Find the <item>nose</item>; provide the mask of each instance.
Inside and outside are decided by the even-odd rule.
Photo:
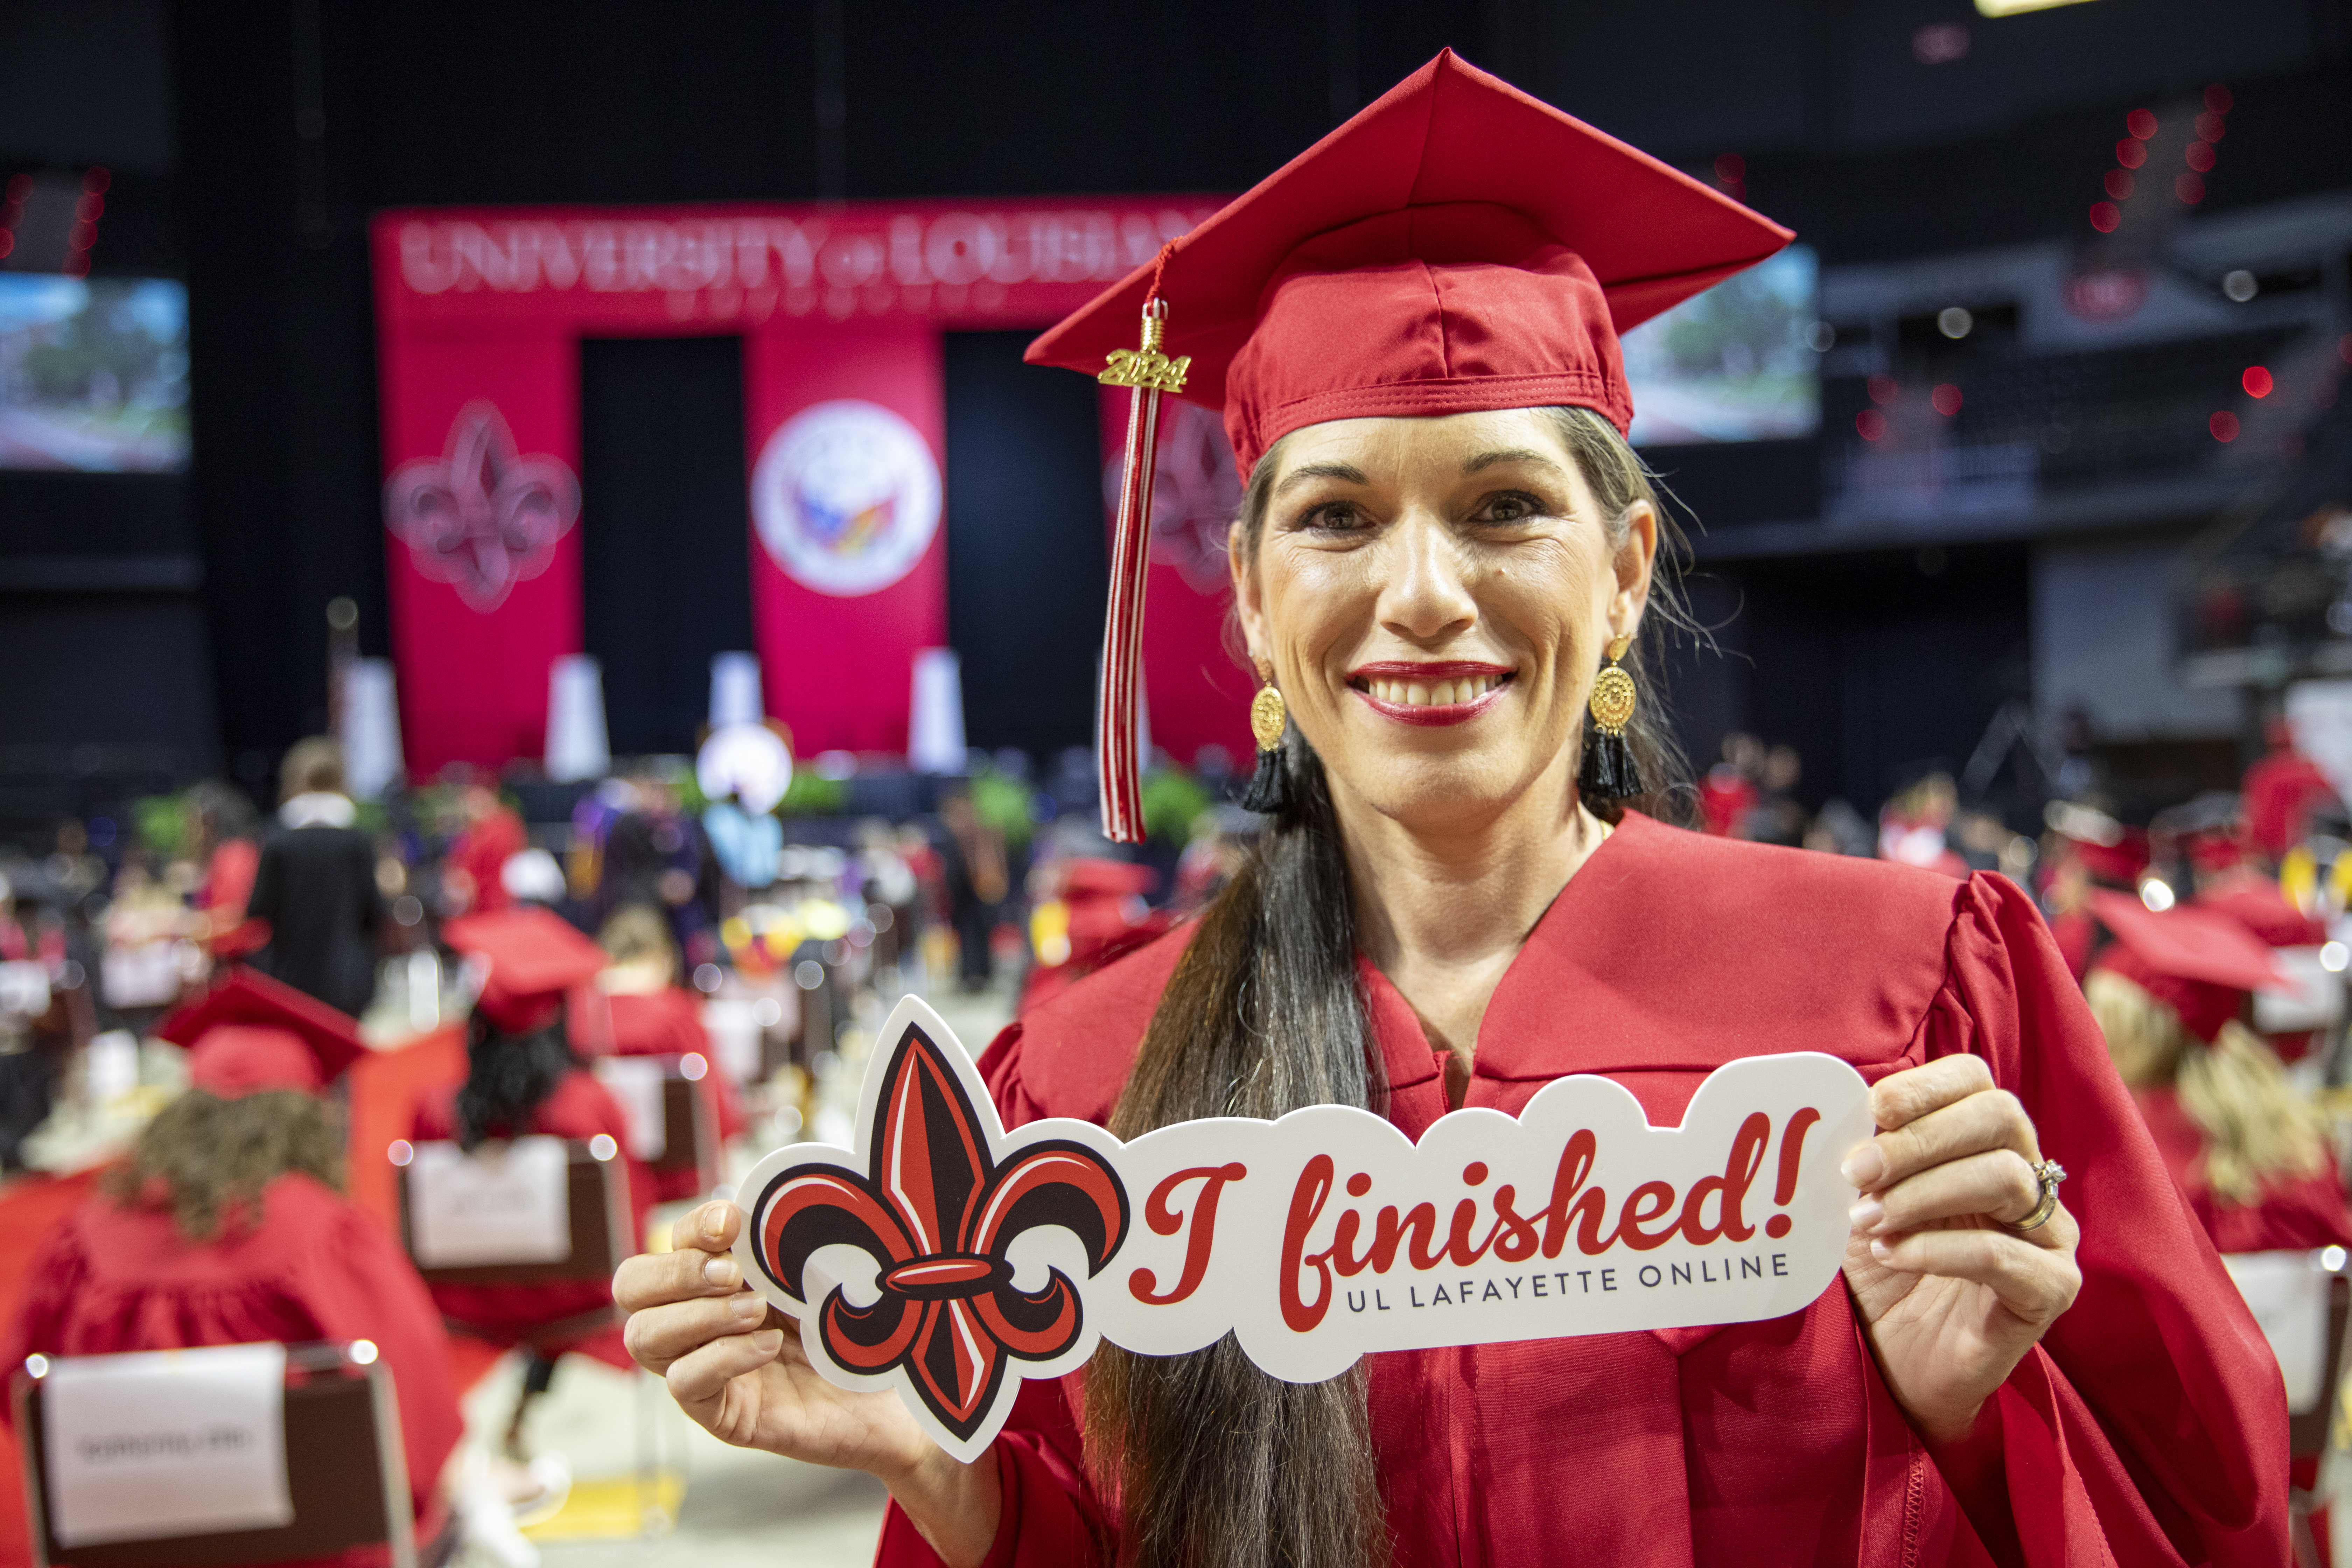
[[[1417,510],[1400,520],[1381,542],[1384,577],[1377,607],[1381,626],[1402,638],[1431,646],[1475,624],[1478,610],[1466,579],[1467,563],[1454,532],[1436,516]]]

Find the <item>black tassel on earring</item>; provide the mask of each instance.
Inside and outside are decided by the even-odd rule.
[[[1263,684],[1253,700],[1250,718],[1253,733],[1258,747],[1255,770],[1238,801],[1244,809],[1262,815],[1277,815],[1288,809],[1291,802],[1283,743],[1286,720],[1286,704],[1269,675],[1262,672]]]
[[[1607,650],[1608,664],[1596,678],[1589,703],[1589,719],[1578,781],[1580,795],[1596,801],[1622,801],[1646,793],[1638,766],[1623,736],[1634,711],[1637,693],[1633,679],[1619,665],[1632,640],[1622,635],[1612,641]]]

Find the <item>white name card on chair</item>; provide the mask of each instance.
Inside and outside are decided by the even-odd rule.
[[[567,1152],[562,1139],[526,1136],[503,1143],[484,1143],[469,1157],[454,1142],[418,1142],[407,1171],[410,1233],[415,1259],[425,1268],[454,1268],[497,1264],[560,1262],[570,1256]]]
[[[644,1057],[615,1057],[597,1058],[593,1067],[594,1075],[619,1105],[626,1123],[629,1152],[639,1161],[658,1161],[667,1151],[664,1069],[661,1058]]]
[[[61,1548],[240,1530],[283,1528],[294,1521],[284,1455],[285,1346],[268,1343],[55,1360],[44,1378],[45,1457],[51,1529]]]
[[[50,1005],[50,986],[46,964],[32,961],[0,962],[0,1012],[37,1018],[47,1013]]]
[[[2291,1250],[2222,1255],[2222,1260],[2280,1362],[2290,1413],[2304,1414],[2319,1407],[2325,1398],[2329,1273],[2315,1251]]]

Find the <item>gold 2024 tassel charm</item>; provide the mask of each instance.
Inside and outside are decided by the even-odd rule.
[[[1157,293],[1158,271],[1143,309],[1139,349],[1112,351],[1098,382],[1133,390],[1110,575],[1110,592],[1098,695],[1097,729],[1098,775],[1104,832],[1114,842],[1137,843],[1145,837],[1141,809],[1138,731],[1140,681],[1140,647],[1160,397],[1182,393],[1191,356],[1170,358],[1161,351],[1168,305]]]

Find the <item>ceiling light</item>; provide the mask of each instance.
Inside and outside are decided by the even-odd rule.
[[[2030,12],[2053,8],[2063,5],[2084,3],[2084,0],[1975,0],[1975,6],[1979,15],[1992,19]]]
[[[1943,309],[1937,317],[1937,329],[1946,338],[1958,341],[1969,335],[1973,326],[1972,313],[1963,308],[1955,306]]]

